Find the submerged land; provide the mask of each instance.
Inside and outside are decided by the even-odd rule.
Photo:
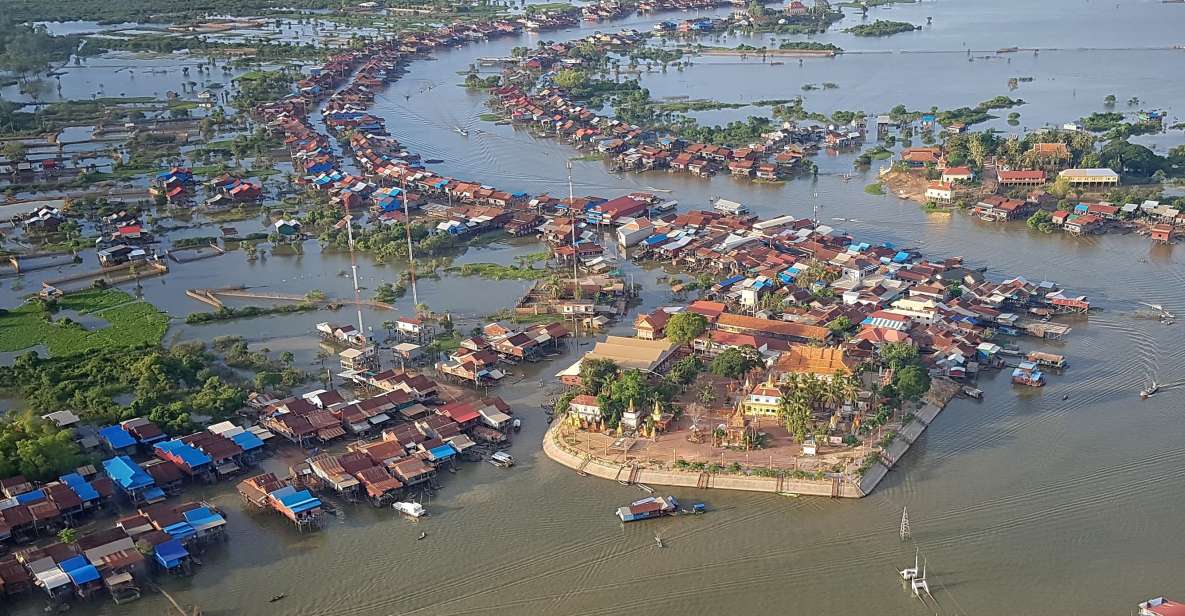
[[[150,1],[117,5],[14,3],[0,45],[8,82],[0,92],[0,187],[5,189],[0,344],[0,593],[21,615],[47,607],[134,613],[235,609],[254,602],[325,611],[324,596],[289,581],[312,571],[336,590],[357,571],[369,553],[475,553],[474,561],[446,563],[467,574],[499,557],[524,575],[445,596],[430,572],[409,574],[397,597],[370,598],[343,611],[440,613],[462,607],[517,614],[554,583],[574,584],[562,603],[575,614],[650,605],[632,580],[575,581],[545,553],[573,537],[573,563],[639,562],[636,543],[737,553],[692,564],[711,571],[755,552],[743,527],[794,518],[766,529],[838,572],[814,587],[865,585],[850,600],[908,614],[917,601],[867,570],[828,564],[849,543],[883,570],[917,548],[948,562],[1026,519],[1053,551],[1078,563],[1078,544],[1058,539],[1121,496],[1163,491],[1179,455],[1163,443],[1155,461],[1097,443],[1098,433],[1126,442],[1174,436],[1156,415],[1176,394],[1174,313],[1185,305],[1170,287],[1182,219],[1185,128],[1173,114],[1174,87],[1073,81],[1060,42],[978,51],[945,38],[961,16],[940,3],[748,3],[695,0],[525,5],[284,2],[165,8]],[[707,505],[707,514],[619,528],[611,511],[657,490]],[[939,565],[929,605],[1001,605],[990,583],[954,581]],[[1153,35],[1147,48],[1094,50],[1116,66],[1180,60]],[[1126,581],[1121,605],[1180,588],[1146,571]],[[925,75],[915,93],[879,84],[890,55]],[[1025,584],[1005,608],[1022,613],[1036,602]],[[522,604],[498,603],[508,583],[527,592]],[[808,526],[841,537],[835,546],[801,534]],[[908,505],[918,532],[899,534],[898,519]],[[558,514],[555,528],[526,513],[541,506]],[[1079,563],[1059,573],[1086,581],[1096,574]],[[1129,409],[1128,425],[1117,426],[1111,403]],[[688,588],[701,608],[717,600]],[[862,498],[841,510],[832,498]]]

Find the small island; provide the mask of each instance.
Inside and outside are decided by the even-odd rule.
[[[844,30],[856,36],[865,37],[879,37],[917,30],[921,30],[921,26],[916,26],[907,22],[884,20],[877,20],[870,24],[861,24]]]

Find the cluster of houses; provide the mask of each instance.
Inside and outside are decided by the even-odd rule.
[[[125,210],[121,210],[102,217],[99,222],[100,235],[96,240],[96,245],[98,249],[110,248],[122,245],[137,247],[142,247],[155,241],[153,235],[145,229],[143,223],[137,213]]]
[[[56,232],[61,224],[67,221],[60,208],[50,205],[46,205],[38,208],[21,218],[20,223],[26,234],[51,234]]]
[[[546,12],[525,17],[470,24],[457,23],[418,33],[410,32],[360,50],[335,55],[298,84],[298,93],[282,100],[257,106],[253,114],[282,137],[305,181],[328,193],[333,201],[349,208],[372,208],[381,222],[401,221],[403,208],[414,209],[426,204],[428,196],[447,199],[448,203],[499,208],[499,212],[446,212],[444,217],[454,221],[441,230],[454,234],[473,231],[474,227],[496,225],[507,221],[490,222],[505,209],[526,205],[526,193],[507,193],[487,186],[440,177],[423,168],[417,155],[410,153],[388,134],[382,119],[369,113],[376,93],[401,74],[406,60],[471,41],[516,33],[524,29],[550,29],[571,25],[574,21],[559,13]],[[328,142],[329,136],[317,132],[307,120],[308,111],[324,100],[322,115],[329,130],[339,136],[350,135],[342,142],[364,173],[362,177],[343,171]]]
[[[1154,242],[1167,243],[1172,241],[1177,229],[1185,225],[1179,210],[1152,200],[1141,203],[1116,204],[1105,201],[1089,201],[1076,203],[1071,207],[1063,207],[1042,189],[1050,182],[1061,180],[1072,187],[1088,191],[1105,190],[1120,185],[1120,175],[1110,168],[1066,168],[1072,158],[1068,146],[1061,142],[1034,143],[1026,156],[1040,168],[1015,169],[999,166],[995,173],[995,184],[1002,193],[982,196],[976,185],[982,179],[968,166],[947,166],[942,148],[937,146],[908,148],[899,153],[898,164],[908,169],[919,170],[935,169],[941,178],[928,182],[924,195],[926,201],[940,205],[948,205],[966,197],[972,204],[971,213],[986,221],[999,222],[1026,218],[1039,210],[1048,211],[1050,228],[1074,235],[1087,235],[1105,232],[1111,223],[1136,223],[1141,233],[1148,235]]]
[[[326,444],[347,435],[356,440],[348,445],[344,454],[319,453],[294,466],[290,477],[282,481],[269,473],[241,481],[238,492],[256,507],[277,511],[302,529],[320,525],[321,505],[310,491],[328,491],[350,500],[366,500],[377,506],[386,506],[414,487],[434,487],[437,470],[475,456],[479,445],[506,442],[513,420],[511,408],[498,397],[440,401],[436,384],[425,376],[390,370],[358,379],[358,384],[377,394],[363,399],[348,399],[337,390],[318,390],[281,400],[270,401],[260,409],[260,424],[299,445]]]
[[[216,210],[229,208],[241,204],[259,202],[263,197],[263,191],[261,186],[238,177],[225,174],[209,182],[211,196],[205,202],[205,207]]]
[[[623,366],[661,374],[679,353],[665,336],[666,324],[673,314],[685,310],[703,315],[710,327],[685,350],[710,358],[730,348],[751,347],[772,367],[779,365],[822,377],[851,369],[889,343],[914,345],[933,373],[957,379],[974,376],[981,368],[999,368],[1006,349],[995,342],[1002,335],[1060,339],[1070,331],[1068,326],[1048,321],[1047,316],[1088,313],[1090,306],[1085,297],[1069,295],[1052,282],[1032,282],[1020,277],[993,283],[957,258],[935,261],[888,244],[863,243],[832,227],[788,216],[762,221],[705,211],[686,213],[648,221],[653,234],[635,243],[638,258],[655,260],[683,270],[719,277],[703,298],[685,307],[666,307],[636,318],[636,338],[609,337],[586,356],[610,359]],[[579,362],[557,375],[570,385],[579,376]],[[1025,383],[1039,384],[1041,374]]]
[[[519,330],[498,322],[485,325],[481,334],[462,341],[457,349],[451,353],[448,358],[435,364],[437,371],[459,381],[481,385],[494,385],[506,375],[497,366],[501,363],[515,364],[522,361],[536,361],[557,352],[562,341],[572,335],[562,323],[538,324]]]
[[[60,604],[75,598],[85,599],[106,593],[118,604],[138,599],[141,587],[153,572],[189,573],[191,564],[190,551],[225,535],[226,519],[217,508],[201,501],[178,504],[133,502],[136,513],[118,520],[113,528],[76,534],[73,538],[59,534],[56,541],[36,547],[16,548],[9,557],[0,559],[0,597],[13,596],[36,590],[46,593],[51,601]],[[117,477],[136,464],[123,456],[106,460],[103,473],[87,465],[50,482],[35,484],[18,475],[0,480],[0,543],[26,544],[64,529],[81,527],[98,512],[109,510],[121,487]],[[148,475],[139,469],[141,482]],[[127,462],[112,463],[122,458]]]
[[[539,88],[530,92],[514,84],[493,89],[494,105],[514,123],[533,126],[580,148],[586,148],[612,158],[619,169],[639,171],[663,169],[706,177],[719,173],[771,181],[788,176],[803,157],[821,148],[842,149],[856,146],[864,141],[863,126],[857,123],[846,127],[826,126],[798,126],[791,121],[763,136],[761,142],[737,148],[687,141],[596,113],[570,99],[565,91],[552,85],[549,70],[555,67],[580,67],[585,61],[574,53],[590,44],[604,53],[634,47],[649,36],[630,29],[615,34],[597,33],[576,41],[551,43],[520,61],[520,69],[542,73]]]
[[[182,204],[188,201],[192,195],[192,188],[195,183],[193,174],[191,169],[183,167],[174,167],[168,170],[158,173],[154,179],[148,193],[155,198],[163,197],[172,205]]]

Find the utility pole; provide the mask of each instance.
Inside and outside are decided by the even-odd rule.
[[[354,238],[352,232],[352,216],[347,209],[345,222],[346,221],[349,250],[351,258],[351,266],[355,300],[357,310],[358,326],[359,335],[365,335],[361,306],[360,295],[357,273],[357,264],[355,250]]]
[[[419,305],[416,281],[416,270],[411,233],[411,223],[406,185],[406,168],[400,177],[400,187],[405,216],[405,227],[406,237],[409,255],[409,270],[413,299],[413,305],[418,307]]]
[[[571,160],[566,161],[567,176],[569,188],[569,205],[572,216],[573,280],[574,289],[573,290],[575,299],[580,299],[580,289],[578,283],[578,262],[577,239],[577,220],[575,212],[574,193],[574,189],[572,175],[572,170],[573,166]]]

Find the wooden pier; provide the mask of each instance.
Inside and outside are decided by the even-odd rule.
[[[72,283],[104,280],[111,286],[132,280],[136,280],[144,277],[168,274],[169,269],[166,263],[158,258],[152,260],[126,263],[97,270],[93,270],[54,279],[46,280],[41,284],[61,288]]]
[[[186,291],[186,295],[194,299],[218,308],[223,307],[225,298],[242,299],[255,299],[285,302],[312,303],[320,306],[339,305],[359,305],[389,310],[396,310],[395,306],[377,300],[328,297],[321,299],[310,299],[303,295],[259,290],[254,290],[244,286],[202,289],[190,289]]]

